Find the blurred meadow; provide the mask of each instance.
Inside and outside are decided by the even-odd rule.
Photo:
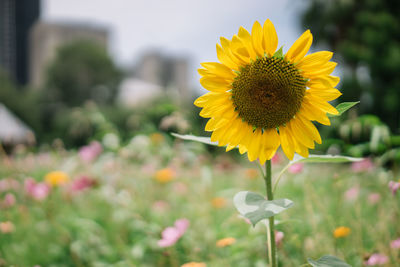
[[[178,0],[162,3],[154,0],[145,2],[118,0],[112,5],[107,1],[0,0],[0,266],[34,267],[77,266],[170,266],[175,267],[268,266],[266,255],[266,221],[253,226],[234,209],[233,198],[238,191],[247,190],[265,195],[264,183],[256,162],[250,162],[236,150],[226,153],[225,149],[175,138],[171,133],[211,136],[204,129],[207,120],[198,116],[200,109],[193,105],[194,99],[203,93],[196,72],[201,62],[216,61],[215,45],[221,35],[231,39],[241,25],[249,29],[255,20],[262,22],[269,18],[275,24],[285,52],[304,30],[310,29],[314,37],[313,50],[331,50],[338,67],[334,74],[342,79],[337,88],[343,93],[338,101],[361,101],[341,117],[331,118],[331,127],[316,124],[323,140],[310,154],[342,155],[365,158],[359,162],[336,164],[296,163],[283,174],[275,198],[289,198],[296,204],[276,217],[276,241],[280,267],[305,266],[308,258],[317,259],[326,254],[334,255],[353,266],[400,266],[400,42],[400,2],[387,0],[335,1],[312,0],[296,1],[258,1],[236,4],[227,1],[196,3]],[[274,180],[289,161],[279,149],[271,161]]]

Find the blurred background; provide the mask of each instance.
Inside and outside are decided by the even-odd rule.
[[[56,139],[67,147],[77,147],[85,144],[93,138],[99,139],[108,131],[112,131],[125,141],[138,133],[150,133],[156,131],[205,134],[202,130],[204,123],[191,103],[195,97],[203,93],[198,81],[199,77],[196,71],[201,62],[216,61],[215,45],[221,36],[229,37],[235,34],[239,25],[249,29],[255,20],[263,21],[267,18],[272,20],[278,31],[280,44],[287,50],[302,32],[309,27],[314,35],[314,49],[325,49],[334,51],[339,67],[335,74],[341,77],[339,88],[343,94],[339,101],[361,101],[360,105],[348,115],[352,120],[333,128],[326,129],[326,138],[337,139],[327,143],[320,149],[325,150],[334,143],[336,148],[348,154],[349,145],[361,144],[370,141],[373,129],[379,126],[380,130],[374,130],[380,139],[380,154],[387,148],[398,145],[399,140],[389,140],[391,135],[399,134],[400,120],[400,79],[397,74],[400,68],[400,55],[399,40],[400,30],[398,1],[365,0],[361,1],[255,1],[248,5],[232,4],[228,1],[192,3],[177,0],[165,2],[155,1],[144,2],[120,0],[114,1],[112,5],[106,0],[95,1],[1,0],[0,49],[1,86],[0,95],[2,128],[0,138],[3,145],[8,147],[21,142],[31,145],[51,144]],[[352,154],[379,153],[361,145],[356,148],[352,147]],[[96,114],[103,118],[102,123],[92,118]]]
[[[266,266],[265,247],[265,226],[252,228],[235,211],[231,198],[240,190],[265,191],[255,165],[235,151],[225,154],[224,149],[173,139],[170,132],[208,136],[203,130],[206,120],[198,115],[200,110],[193,105],[194,98],[206,92],[200,87],[197,71],[201,62],[217,61],[215,46],[221,36],[231,38],[241,26],[250,29],[255,21],[272,20],[285,53],[306,28],[315,36],[311,51],[331,50],[338,65],[334,73],[341,78],[338,88],[343,94],[334,105],[346,101],[361,101],[358,105],[339,117],[331,118],[332,127],[318,125],[323,141],[312,153],[339,154],[366,158],[358,163],[333,166],[297,164],[285,174],[276,196],[291,199],[297,204],[279,217],[284,223],[276,225],[280,266],[301,266],[309,256],[315,260],[325,254],[336,255],[353,266],[397,266],[400,259],[399,197],[400,179],[400,0],[253,0],[249,1],[219,0],[186,1],[182,0],[0,0],[0,266],[186,266],[257,266]],[[279,150],[273,160],[274,174],[288,162]],[[179,227],[179,234],[169,239],[164,230]]]

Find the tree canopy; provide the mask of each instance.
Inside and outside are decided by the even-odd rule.
[[[302,15],[302,23],[313,32],[315,43],[327,47],[336,53],[336,59],[343,62],[344,68],[341,85],[342,101],[350,101],[361,100],[360,107],[360,113],[372,113],[379,116],[382,120],[390,126],[393,131],[398,131],[400,126],[400,41],[400,2],[396,0],[311,0],[308,8]]]

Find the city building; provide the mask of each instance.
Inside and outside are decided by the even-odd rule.
[[[29,79],[28,67],[29,65],[29,33],[34,23],[39,19],[40,11],[40,0],[0,0],[0,68],[3,68],[9,75],[13,79],[19,84],[23,85],[27,83]]]
[[[191,96],[189,92],[189,79],[188,75],[189,71],[188,62],[188,58],[182,57],[166,56],[157,52],[148,52],[143,55],[134,68],[133,75],[136,81],[140,80],[149,84],[157,85],[167,94],[180,102],[185,103],[189,98]],[[136,83],[128,83],[125,84],[124,91],[126,92],[132,87],[132,92],[137,90],[133,88]],[[149,100],[151,94],[144,94],[147,101]],[[154,97],[159,96],[159,92],[154,91]],[[141,102],[136,100],[134,101],[127,101],[131,103],[139,103]]]
[[[34,87],[39,87],[43,85],[46,71],[49,64],[55,57],[58,48],[63,45],[80,40],[90,40],[106,48],[108,45],[108,30],[97,25],[74,23],[53,23],[40,21],[33,26],[30,36],[30,61],[29,70],[30,74],[29,83]]]

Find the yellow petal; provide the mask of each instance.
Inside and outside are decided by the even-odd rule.
[[[315,147],[314,143],[312,139],[304,129],[298,124],[298,120],[297,118],[293,118],[288,124],[289,124],[292,131],[293,136],[296,140],[297,141],[301,143],[305,146],[310,148],[314,148]]]
[[[227,92],[209,92],[197,98],[194,102],[195,105],[199,107],[204,107],[204,106],[212,104],[216,102],[222,103],[224,101],[230,101],[231,93]]]
[[[334,87],[339,83],[340,79],[341,78],[333,76],[327,75],[325,76],[320,76],[312,78],[307,82],[307,86],[311,87],[314,85],[321,85],[321,84],[327,87]]]
[[[261,25],[257,20],[253,25],[252,31],[251,36],[252,34],[252,43],[254,50],[259,57],[263,57],[264,56],[263,41],[263,29]]]
[[[300,142],[295,137],[294,139],[293,128],[292,130],[290,123],[287,128],[288,132],[288,136],[292,138],[291,139],[294,145],[294,148],[295,152],[299,154],[304,157],[308,157],[309,156],[309,152],[307,147]]]
[[[245,61],[244,61],[239,57],[233,54],[232,51],[231,45],[231,41],[230,41],[224,37],[221,37],[220,39],[222,47],[223,48],[225,52],[233,62],[239,66],[241,66],[245,64]]]
[[[303,101],[302,105],[299,112],[305,116],[308,120],[314,120],[322,124],[326,125],[330,125],[330,121],[328,117],[326,116],[326,112],[324,112],[318,108],[315,108],[311,105],[310,105],[308,101]]]
[[[286,126],[282,126],[280,127],[279,128],[279,133],[280,141],[282,148],[283,151],[289,160],[292,160],[294,156],[294,145],[289,135],[288,130]]]
[[[255,160],[259,157],[259,153],[261,146],[261,142],[262,134],[260,129],[256,129],[256,130],[252,135],[251,142],[246,146],[248,150],[248,157],[250,161],[254,161]]]
[[[216,46],[218,60],[223,64],[229,68],[235,70],[239,70],[238,66],[235,62],[234,63],[230,57],[218,43]]]
[[[236,75],[231,69],[220,63],[214,62],[206,62],[200,64],[211,73],[217,76],[221,76],[222,77],[231,79],[231,80],[236,77]]]
[[[266,53],[270,56],[272,56],[275,52],[277,48],[278,44],[278,37],[274,26],[270,20],[268,18],[263,25],[264,39],[264,45]]]
[[[242,41],[242,42],[245,46],[246,47],[251,59],[254,60],[256,59],[256,53],[253,48],[252,43],[252,39],[250,34],[247,30],[242,27],[239,28],[238,36]]]
[[[226,152],[227,152],[235,148],[236,148],[236,146],[228,145],[226,148]]]
[[[231,45],[231,49],[235,56],[239,58],[247,64],[250,63],[250,55],[246,47],[243,43],[241,39],[236,35],[234,35],[232,39]]]
[[[305,56],[309,49],[312,43],[313,38],[311,32],[307,30],[298,38],[286,54],[285,57],[286,60],[291,62],[294,63],[298,62],[300,60]]]
[[[309,71],[313,68],[318,68],[316,67],[321,66],[328,62],[332,57],[334,53],[327,51],[320,51],[306,56],[302,59],[301,59],[297,65],[297,68],[302,70]]]
[[[247,123],[242,122],[241,118],[239,116],[232,124],[232,128],[236,129],[236,134],[232,136],[232,138],[230,144],[236,146],[240,144],[245,136],[247,132],[246,130],[247,126],[248,128]]]
[[[202,77],[200,80],[200,84],[206,89],[213,92],[224,92],[233,88],[232,87],[231,83],[225,79],[220,78]]]
[[[324,100],[325,101],[331,101],[337,98],[343,94],[338,90],[333,88],[323,88],[313,87],[309,89],[308,90],[311,95],[314,95]]]
[[[239,145],[238,148],[239,146],[239,150],[240,154],[246,153],[247,152],[247,148],[243,145]]]
[[[339,112],[332,106],[328,103],[322,99],[314,95],[308,94],[307,90],[305,95],[304,100],[308,100],[311,105],[320,109],[325,112],[335,115],[339,114]]]
[[[302,126],[308,133],[312,138],[315,141],[319,144],[323,143],[322,142],[320,135],[318,130],[311,121],[307,120],[302,114],[298,113],[297,115],[296,113],[296,118],[300,119],[299,120],[299,124],[303,125]]]
[[[303,76],[309,78],[317,77],[322,75],[326,76],[332,73],[335,68],[337,64],[336,62],[328,62],[323,65],[313,69],[309,71],[303,71]]]

